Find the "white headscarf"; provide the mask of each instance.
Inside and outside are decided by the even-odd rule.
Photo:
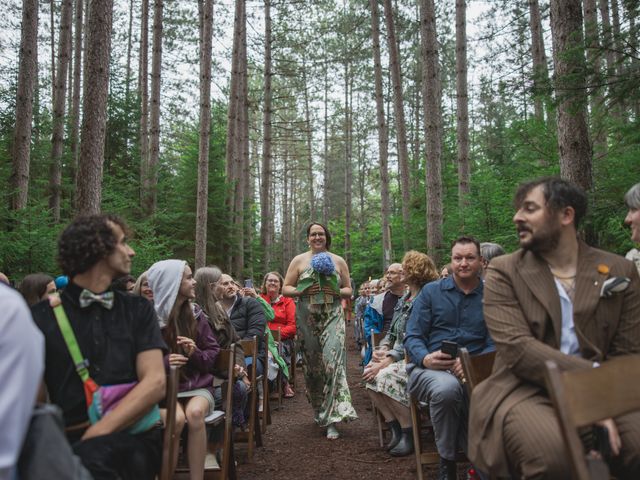
[[[154,296],[154,306],[159,320],[160,328],[166,327],[168,319],[177,297],[185,268],[187,263],[182,260],[168,259],[154,263],[147,272],[147,280]]]

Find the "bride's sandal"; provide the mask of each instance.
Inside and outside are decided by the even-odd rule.
[[[337,429],[335,425],[336,424],[331,424],[327,426],[327,431],[326,436],[328,440],[337,440],[340,436],[340,434]]]

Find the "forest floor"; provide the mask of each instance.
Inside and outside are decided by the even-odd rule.
[[[272,421],[263,437],[263,447],[255,450],[253,462],[247,463],[246,446],[236,444],[236,454],[238,462],[238,475],[241,480],[322,479],[363,479],[400,480],[416,478],[416,463],[414,455],[401,458],[392,457],[379,447],[376,421],[371,409],[371,402],[361,381],[360,356],[353,337],[353,324],[347,326],[347,375],[353,404],[359,416],[358,420],[338,425],[341,436],[337,441],[328,441],[325,436],[325,430],[315,425],[311,406],[307,401],[304,391],[304,379],[301,367],[296,370],[296,394],[294,398],[284,399],[282,408],[272,412]],[[436,478],[436,466],[423,466],[424,479]],[[459,478],[465,478],[467,465],[459,465]]]

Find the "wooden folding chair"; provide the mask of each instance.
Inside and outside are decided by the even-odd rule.
[[[477,355],[471,356],[466,348],[463,347],[459,349],[460,357],[469,394],[470,395],[474,388],[482,381],[489,377],[492,371],[496,353],[495,351]]]
[[[177,435],[176,428],[176,418],[177,398],[179,378],[179,369],[175,366],[170,366],[166,386],[166,415],[163,442],[163,449],[161,469],[159,478],[162,480],[171,480],[173,477],[173,462],[175,443],[175,439]]]
[[[278,405],[275,409],[280,409],[282,405],[283,393],[283,374],[280,368],[277,375],[275,382],[275,388],[273,392],[269,391],[269,400],[277,400]],[[270,330],[270,331],[278,350],[278,353],[282,358],[283,350],[281,338],[281,329],[279,326],[277,330]],[[270,402],[268,407],[272,408],[271,407]]]
[[[423,480],[423,476],[422,465],[429,465],[438,464],[440,460],[437,450],[425,452],[422,443],[422,429],[425,428],[433,432],[432,424],[429,415],[428,407],[426,403],[419,402],[413,395],[410,395],[410,408],[412,423],[414,442],[414,451],[417,469],[417,476],[418,480]]]
[[[269,397],[270,395],[269,390],[268,369],[269,365],[268,356],[268,333],[266,329],[263,335],[263,341],[265,346],[264,351],[264,356],[262,360],[263,364],[263,375],[257,381],[262,383],[262,390],[263,394],[259,408],[259,416],[261,423],[262,433],[266,433],[267,426],[271,424],[271,414]]]
[[[291,360],[289,370],[289,383],[294,390],[296,389],[296,381],[297,359],[297,352],[296,348],[297,342],[297,335],[295,335],[291,343]]]
[[[377,423],[378,434],[380,447],[384,447],[384,434],[387,429],[382,415],[373,402],[372,403],[372,410],[376,419]],[[384,334],[376,332],[371,328],[371,342],[372,352],[383,338],[384,338]]]
[[[223,431],[222,441],[207,442],[207,451],[211,458],[215,457],[217,461],[213,464],[205,464],[204,476],[205,480],[219,480],[236,479],[237,475],[232,437],[233,431],[232,417],[233,403],[233,387],[235,380],[234,366],[235,362],[235,344],[229,349],[220,350],[216,358],[215,367],[216,371],[227,371],[225,402],[225,411],[215,410],[204,419],[207,430],[222,427]],[[188,465],[179,465],[175,473],[174,480],[186,480],[190,478]],[[216,454],[222,448],[221,456]],[[186,447],[186,441],[182,444]]]
[[[599,368],[566,371],[562,372],[554,361],[546,361],[546,378],[549,393],[555,409],[571,462],[573,479],[580,480],[610,479],[608,467],[604,461],[586,457],[577,429],[589,426],[600,420],[618,417],[625,414],[640,410],[640,355],[626,355],[604,362]]]
[[[249,394],[249,421],[248,432],[237,432],[234,438],[234,442],[242,442],[248,444],[248,460],[252,462],[254,450],[254,447],[262,447],[262,433],[260,423],[258,420],[258,377],[256,373],[256,367],[258,350],[257,337],[255,336],[251,339],[245,339],[240,341],[246,358],[252,357],[252,366],[250,376],[251,387]]]

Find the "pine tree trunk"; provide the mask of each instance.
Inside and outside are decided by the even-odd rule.
[[[548,95],[547,91],[548,81],[548,69],[544,46],[544,42],[539,4],[538,0],[528,0],[529,5],[530,19],[531,52],[533,63],[533,83],[534,113],[537,120],[541,122],[544,121],[544,106],[543,99]]]
[[[458,172],[458,188],[459,206],[461,209],[468,204],[468,197],[470,190],[470,172],[469,139],[468,97],[467,74],[467,49],[466,26],[466,0],[456,0],[456,82],[457,104],[457,150]]]
[[[329,167],[328,126],[329,122],[328,107],[329,102],[328,95],[329,86],[328,83],[328,62],[326,48],[323,50],[324,56],[324,139],[323,143],[324,147],[324,153],[323,158],[324,162],[323,177],[323,213],[322,217],[324,226],[328,224],[329,216],[330,199],[329,192]]]
[[[370,0],[372,28],[372,35],[375,90],[377,128],[378,132],[378,142],[380,173],[381,207],[381,212],[383,263],[383,269],[386,269],[392,262],[392,249],[389,222],[390,217],[389,196],[388,148],[388,127],[386,123],[384,107],[382,72],[380,46],[380,34],[378,0]]]
[[[585,73],[584,44],[582,32],[582,6],[580,0],[551,0],[551,24],[556,84],[556,91],[558,120],[557,124],[560,159],[560,170],[562,178],[572,181],[588,191],[592,185],[592,152],[587,123],[587,107]]]
[[[309,88],[306,69],[307,69],[305,57],[303,54],[302,70],[305,114],[307,161],[308,202],[309,206],[309,219],[313,221],[315,220],[315,200],[313,182],[313,162],[312,139],[312,129],[309,102]]]
[[[81,214],[94,214],[100,212],[102,172],[103,165],[109,78],[109,64],[111,40],[113,5],[113,0],[92,1],[88,9],[85,84],[85,92],[83,102],[83,113],[78,177],[77,212]]]
[[[125,85],[125,97],[128,103],[130,93],[131,73],[131,56],[133,40],[133,12],[134,0],[130,0],[129,5],[129,19],[128,23],[127,46],[126,62]]]
[[[248,87],[246,28],[246,0],[239,0],[241,4],[240,27],[239,64],[239,91],[238,114],[236,120],[235,150],[236,154],[236,174],[234,202],[235,251],[233,257],[233,274],[238,277],[243,275],[244,265],[244,220],[245,188],[244,175],[248,175],[248,101],[247,97]]]
[[[69,65],[71,38],[71,28],[73,8],[72,0],[63,0],[61,12],[59,37],[57,70],[55,77],[56,81],[54,93],[53,112],[51,161],[49,175],[49,206],[54,222],[58,223],[60,219],[61,189],[62,178],[61,171],[61,163],[63,148],[65,119],[66,91],[67,73]]]
[[[345,129],[344,133],[345,143],[345,221],[344,248],[344,258],[348,266],[351,264],[351,237],[352,211],[352,143],[352,139],[351,104],[350,100],[351,84],[351,74],[349,61],[345,61],[344,66],[345,96],[344,103],[345,113]]]
[[[148,26],[149,14],[149,0],[141,0],[141,18],[140,41],[138,92],[140,104],[140,128],[139,137],[140,147],[140,205],[142,209],[146,208],[146,200],[149,190],[149,105],[148,70],[149,30]]]
[[[49,11],[50,17],[50,44],[51,78],[51,88],[52,110],[55,99],[56,78],[55,45],[55,0],[50,0],[50,7]]]
[[[84,9],[84,0],[76,0],[75,9],[74,42],[73,80],[71,118],[70,147],[72,167],[71,173],[73,189],[72,194],[72,201],[73,209],[76,209],[77,176],[79,151],[80,109],[81,83],[82,61],[82,52]]]
[[[38,0],[23,0],[22,15],[22,24],[20,48],[18,78],[16,98],[15,125],[13,139],[11,186],[10,206],[12,210],[20,210],[26,207],[28,199],[29,176],[30,166],[30,150],[32,127],[34,92],[38,72],[37,57],[38,7]]]
[[[146,214],[151,216],[155,214],[157,203],[157,191],[159,160],[160,142],[160,120],[162,53],[163,21],[163,0],[154,0],[152,55],[151,92],[150,115],[149,141],[148,164],[147,174],[148,180],[148,190],[146,191],[145,208]]]
[[[443,242],[443,208],[442,199],[443,193],[441,167],[442,139],[442,116],[441,97],[442,93],[441,86],[434,0],[421,0],[421,43],[423,63],[423,97],[426,143],[425,148],[426,154],[427,229],[427,252],[437,265],[440,261],[440,254]]]
[[[203,12],[201,16],[200,67],[200,124],[199,147],[197,192],[195,254],[195,269],[206,266],[207,234],[208,192],[209,170],[209,149],[211,122],[211,71],[213,16],[213,0],[200,0],[203,4]]]
[[[271,188],[273,180],[272,169],[272,133],[271,124],[272,102],[271,79],[272,75],[271,48],[271,0],[264,0],[265,10],[265,38],[264,61],[264,99],[262,157],[261,188],[260,193],[261,215],[260,243],[263,254],[262,260],[264,272],[269,272],[271,263],[271,237],[271,228],[274,220],[271,210]]]
[[[590,105],[591,115],[591,133],[594,140],[594,154],[597,159],[607,154],[607,141],[606,128],[604,120],[605,110],[604,112],[605,101],[600,85],[602,81],[600,55],[600,48],[597,18],[597,9],[596,0],[583,0],[585,41],[587,61],[592,72],[589,81],[591,85]]]
[[[396,37],[391,0],[383,0],[384,8],[384,15],[386,23],[391,75],[393,86],[393,94],[398,156],[400,175],[402,202],[403,234],[403,245],[405,252],[409,249],[410,211],[409,212],[410,200],[408,157],[405,116],[404,116],[403,93],[401,70],[399,59],[399,51]]]
[[[636,0],[626,0],[625,5],[627,16],[629,22],[628,37],[629,48],[633,51],[638,52],[638,38],[637,25],[636,25],[638,5]],[[626,75],[632,76],[638,76],[640,73],[640,62],[637,55],[634,55],[631,60],[631,70],[626,72]],[[636,118],[640,118],[640,98],[637,97],[632,100],[633,111]]]
[[[235,204],[234,195],[234,183],[238,176],[236,172],[237,156],[237,120],[239,111],[241,79],[240,71],[241,31],[243,0],[236,0],[235,4],[233,44],[232,57],[230,87],[230,93],[227,118],[226,167],[226,176],[227,180],[232,186],[229,191],[229,195],[227,201],[233,216],[233,209]]]

